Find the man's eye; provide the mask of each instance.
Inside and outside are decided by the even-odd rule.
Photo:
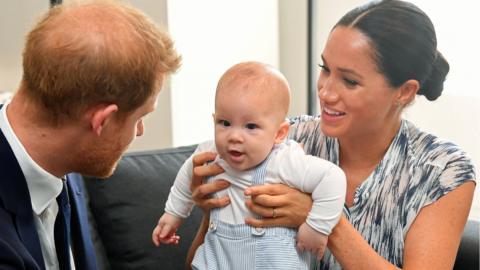
[[[254,129],[258,128],[258,125],[253,123],[248,123],[247,125],[246,123],[246,128],[249,129],[253,130]]]
[[[225,120],[219,120],[218,123],[223,126],[227,127],[231,125],[229,121]]]

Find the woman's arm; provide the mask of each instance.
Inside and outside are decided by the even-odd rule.
[[[209,216],[208,214],[204,214],[199,228],[195,237],[189,249],[187,254],[186,261],[185,269],[187,270],[191,270],[191,264],[193,260],[195,253],[199,246],[203,244],[204,240],[204,238],[208,230],[209,220]]]
[[[225,171],[221,167],[215,164],[206,165],[208,161],[212,161],[216,158],[216,153],[210,152],[204,152],[198,154],[193,157],[193,175],[190,187],[192,194],[192,198],[196,205],[202,209],[204,213],[200,226],[194,239],[189,249],[186,260],[186,269],[191,269],[191,263],[194,257],[194,255],[198,247],[203,243],[205,235],[208,229],[209,217],[209,211],[213,208],[224,207],[230,203],[229,197],[215,198],[210,198],[210,194],[226,188],[230,185],[229,182],[220,180],[210,183],[204,184],[204,179],[207,177],[219,174]]]
[[[434,203],[423,208],[417,216],[406,235],[404,251],[404,262],[403,269],[452,269],[462,234],[468,215],[473,197],[474,183],[470,182],[462,185],[447,194]],[[398,269],[376,253],[348,221],[344,216],[329,237],[328,247],[341,264],[343,269]]]
[[[404,264],[403,269],[452,269],[462,234],[468,215],[473,197],[475,184],[471,181],[458,187],[444,196],[434,203],[423,208],[418,215],[406,235],[404,253]],[[311,200],[308,195],[288,187],[279,185],[268,185],[249,188],[248,193],[253,195],[253,202],[248,202],[247,206],[253,211],[267,218],[261,220],[247,219],[247,223],[253,226],[297,226],[304,222],[311,207]],[[370,270],[381,269],[398,269],[373,250],[360,234],[349,222],[346,218],[342,217],[337,225],[329,236],[328,245],[330,250],[345,270],[352,269],[366,269]],[[271,218],[272,207],[276,207],[277,218]],[[308,197],[310,204],[304,204]]]

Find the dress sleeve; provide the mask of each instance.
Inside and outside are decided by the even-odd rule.
[[[433,181],[427,200],[427,204],[430,204],[436,201],[443,196],[456,188],[462,184],[471,181],[476,182],[476,175],[473,163],[466,153],[454,146],[453,146],[443,152],[446,154],[442,157],[445,160],[444,165],[436,181]]]

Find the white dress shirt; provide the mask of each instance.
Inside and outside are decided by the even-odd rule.
[[[51,174],[42,168],[32,159],[15,134],[8,120],[7,113],[8,101],[0,110],[0,128],[9,143],[25,177],[30,195],[32,205],[34,222],[39,237],[42,253],[45,263],[46,269],[53,270],[59,269],[59,265],[56,251],[54,237],[54,226],[56,217],[59,210],[58,204],[55,198],[61,193],[63,186],[62,179]],[[74,269],[73,257],[70,248],[70,256],[72,269]]]

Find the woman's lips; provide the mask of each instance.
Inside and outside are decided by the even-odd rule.
[[[325,107],[322,107],[322,112],[321,117],[322,115],[322,120],[330,122],[338,121],[342,119],[346,114],[346,113],[329,108]]]

